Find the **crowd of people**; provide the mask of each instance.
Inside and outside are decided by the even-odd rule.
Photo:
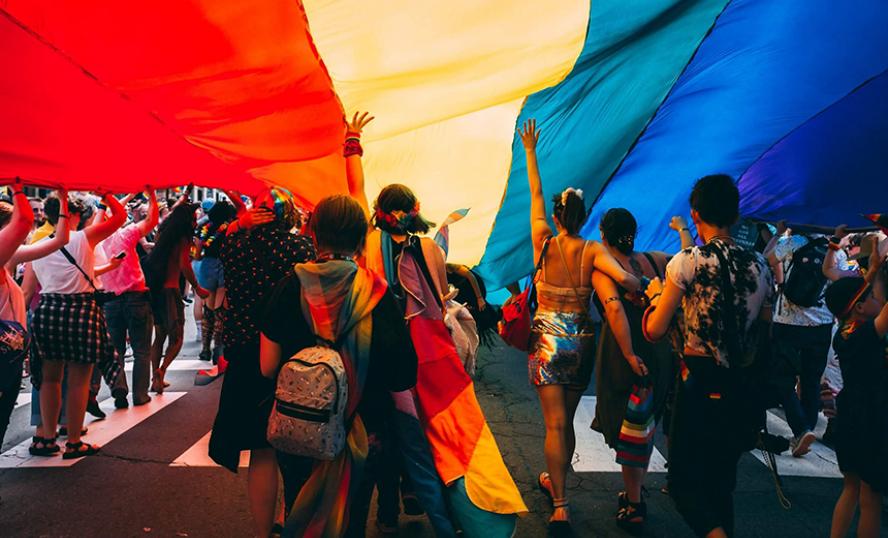
[[[361,132],[373,117],[354,115],[343,144],[349,193],[323,199],[308,214],[284,188],[270,188],[253,198],[226,191],[227,200],[192,203],[189,190],[160,201],[152,187],[121,199],[107,192],[73,196],[62,190],[44,200],[27,198],[18,179],[0,210],[0,440],[4,436],[27,362],[33,391],[35,432],[29,450],[36,457],[82,458],[101,451],[86,441],[85,413],[104,417],[96,398],[104,380],[117,408],[144,405],[168,386],[165,374],[183,347],[186,303],[192,293],[202,342],[200,358],[227,366],[209,448],[213,461],[236,473],[242,451],[250,451],[247,496],[256,536],[364,536],[374,489],[378,504],[375,526],[384,534],[397,532],[401,502],[408,514],[426,513],[437,536],[512,536],[525,507],[472,390],[473,353],[464,342],[490,342],[498,311],[484,301],[484,283],[468,269],[447,264],[445,250],[426,234],[436,226],[422,215],[420,201],[405,185],[387,185],[371,205],[364,193]],[[739,194],[732,177],[717,174],[699,179],[689,197],[695,237],[683,216],[667,223],[682,240],[678,253],[635,251],[636,217],[624,208],[611,208],[599,222],[600,242],[578,235],[589,214],[583,192],[572,187],[554,195],[548,208],[535,152],[540,133],[532,120],[519,130],[526,153],[531,202],[531,238],[536,266],[527,373],[539,398],[545,429],[545,470],[537,484],[551,504],[550,535],[572,534],[566,483],[576,442],[573,417],[594,373],[598,406],[593,424],[616,454],[626,488],[616,497],[615,524],[633,532],[644,528],[647,512],[643,488],[658,425],[668,437],[668,492],[691,531],[702,537],[734,536],[733,495],[740,456],[753,447],[803,457],[811,450],[821,410],[831,417],[823,441],[835,446],[845,483],[833,515],[832,537],[846,536],[859,506],[858,537],[879,535],[882,493],[888,485],[888,316],[884,233],[848,234],[842,225],[830,236],[761,224],[754,248],[740,245],[731,230],[738,220]],[[781,406],[794,436],[782,442],[766,433],[765,410]],[[123,369],[128,347],[134,359],[130,384]],[[455,323],[460,300],[471,315]],[[518,300],[523,290],[516,284],[507,305]]]

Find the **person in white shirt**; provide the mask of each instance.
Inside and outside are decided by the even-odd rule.
[[[112,212],[110,218],[78,230],[81,218],[89,211],[87,205],[79,200],[69,204],[70,211],[60,214],[60,229],[65,222],[70,233],[70,241],[65,248],[33,262],[30,267],[42,288],[40,302],[34,315],[33,326],[34,338],[37,344],[35,358],[42,368],[40,399],[41,416],[44,435],[54,435],[61,406],[61,383],[63,374],[67,368],[68,388],[66,406],[68,422],[68,440],[63,457],[69,459],[95,454],[100,448],[81,441],[80,436],[89,393],[89,387],[93,366],[99,363],[108,382],[113,383],[120,371],[107,331],[104,315],[96,300],[94,278],[94,250],[96,245],[108,237],[124,223],[127,215],[120,203],[111,195],[106,193],[102,198]],[[47,456],[54,455],[55,439],[44,437],[44,443],[35,443],[31,448],[44,448]]]
[[[22,182],[17,178],[13,186],[13,205],[4,202],[0,203],[0,325],[0,352],[5,360],[3,364],[14,364],[10,369],[0,369],[0,443],[2,443],[19,390],[22,374],[22,366],[28,350],[27,313],[23,292],[13,277],[16,266],[47,255],[63,246],[68,240],[67,230],[60,231],[56,237],[37,245],[22,245],[32,228],[35,217],[27,198],[24,194]],[[65,200],[67,195],[62,191],[58,195]]]

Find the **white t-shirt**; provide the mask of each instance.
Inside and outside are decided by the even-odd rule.
[[[802,307],[793,303],[780,293],[777,298],[776,306],[773,313],[773,322],[781,324],[799,326],[818,326],[832,324],[834,321],[834,317],[822,299],[820,306]],[[787,237],[781,237],[775,247],[774,254],[783,266],[784,274],[784,283],[788,281],[791,271],[790,267],[794,253],[809,243],[809,239],[801,235],[794,235]],[[847,256],[843,250],[837,250],[836,255],[836,261],[838,269],[847,269]],[[828,283],[824,287],[824,292]]]
[[[25,305],[23,292],[10,274],[7,271],[4,281],[0,283],[0,319],[10,321],[16,321],[24,327],[27,327],[27,315]],[[6,272],[5,268],[0,270]],[[0,278],[4,278],[1,274]]]
[[[32,262],[32,267],[41,286],[41,294],[55,293],[60,294],[72,294],[94,292],[93,288],[84,276],[62,253],[60,249],[45,257]],[[88,276],[93,280],[95,261],[94,252],[83,231],[71,232],[69,241],[65,248]],[[45,242],[49,238],[41,240]]]

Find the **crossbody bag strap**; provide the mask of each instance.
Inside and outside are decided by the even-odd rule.
[[[87,274],[76,261],[72,255],[67,251],[66,247],[62,247],[60,251],[70,264],[71,264],[82,274],[94,291],[98,291],[98,289],[91,278]]]
[[[731,280],[730,275],[731,273],[727,258],[717,246],[713,246],[714,253],[719,260],[721,278],[722,280],[722,291],[724,299],[723,310],[727,321],[724,324],[725,341],[728,348],[729,355],[733,352],[739,353],[741,350],[734,298],[734,285]],[[729,357],[729,361],[735,357]]]
[[[573,278],[572,272],[570,270],[560,242],[556,238],[556,242],[562,263],[563,263],[569,279],[571,283],[571,288],[573,291],[578,303],[582,305],[586,314],[589,315],[588,308],[588,304],[582,300],[578,292],[576,284]]]

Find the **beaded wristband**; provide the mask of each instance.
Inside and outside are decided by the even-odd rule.
[[[349,157],[354,155],[363,156],[363,149],[360,143],[360,140],[356,138],[349,138],[345,141],[344,148],[344,157],[348,158]]]

